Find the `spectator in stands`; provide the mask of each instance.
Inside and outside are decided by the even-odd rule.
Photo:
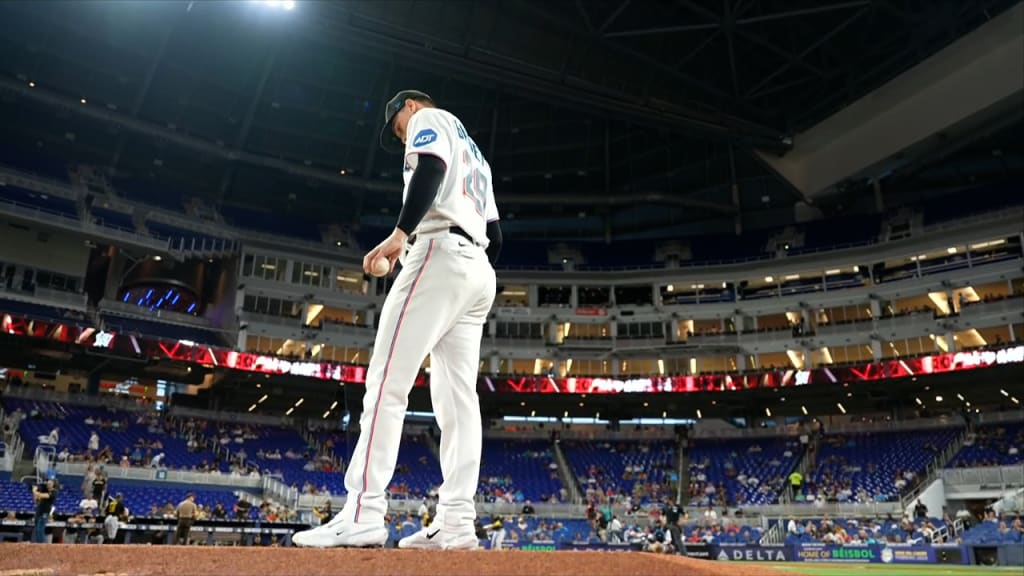
[[[41,435],[37,437],[38,443],[50,445],[55,446],[59,443],[60,433],[58,427],[54,427],[49,434],[45,435]]]
[[[790,493],[791,497],[795,498],[797,494],[801,492],[803,481],[803,476],[798,470],[794,470],[789,476]]]
[[[177,506],[176,511],[177,525],[175,543],[181,545],[187,545],[189,540],[190,532],[193,523],[196,517],[198,509],[195,503],[195,494],[190,492],[186,496],[184,500]]]
[[[99,449],[99,438],[98,434],[94,429],[91,434],[87,444],[87,449],[92,452],[97,452]]]
[[[85,496],[79,503],[79,510],[84,514],[91,515],[95,515],[99,506],[99,505],[96,499],[89,496]]]
[[[928,509],[926,505],[925,505],[920,498],[916,503],[914,507],[914,513],[916,518],[922,519],[928,517]]]
[[[92,497],[98,502],[102,502],[106,493],[107,483],[106,475],[102,468],[95,471],[95,476],[92,482]]]
[[[37,543],[46,543],[46,527],[52,513],[57,494],[54,480],[50,479],[46,481],[33,486],[33,498],[35,505],[34,530],[33,531],[32,542]]]
[[[535,510],[530,500],[526,500],[522,508],[521,513],[525,515],[530,515],[535,514]]]

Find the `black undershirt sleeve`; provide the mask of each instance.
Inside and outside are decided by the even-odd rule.
[[[499,220],[495,220],[487,223],[486,231],[489,242],[486,252],[489,260],[492,266],[496,263],[502,247],[503,238]]]
[[[412,233],[426,214],[437,194],[445,174],[446,165],[439,157],[423,154],[419,154],[417,166],[411,178],[408,191],[396,227],[408,235]]]

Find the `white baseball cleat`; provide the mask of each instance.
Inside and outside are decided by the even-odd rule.
[[[474,531],[461,534],[453,534],[435,526],[428,526],[400,540],[397,546],[401,549],[451,550],[474,550],[479,548],[479,541]]]
[[[438,550],[442,549],[442,537],[440,528],[433,526],[427,526],[412,534],[401,539],[398,543],[398,548],[403,549],[417,549]]]
[[[379,547],[384,545],[388,539],[389,535],[387,528],[382,524],[360,524],[343,520],[337,516],[332,521],[318,527],[296,533],[292,537],[292,544],[301,547],[322,548],[345,547]]]
[[[459,534],[442,534],[442,549],[447,550],[476,550],[481,549],[480,542],[474,530]]]

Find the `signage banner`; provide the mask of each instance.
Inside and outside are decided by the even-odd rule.
[[[786,562],[794,560],[792,549],[787,546],[728,546],[724,545],[715,547],[710,556],[718,561],[771,562]],[[686,549],[689,551],[689,544]]]
[[[607,316],[607,309],[599,307],[581,307],[576,309],[576,315],[581,316]]]
[[[805,562],[856,563],[917,564],[930,564],[936,562],[934,547],[926,546],[887,547],[874,545],[870,546],[845,546],[811,545],[802,544],[795,547],[793,560]]]

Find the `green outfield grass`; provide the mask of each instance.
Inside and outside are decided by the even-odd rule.
[[[797,573],[809,576],[836,576],[862,574],[866,576],[877,574],[882,574],[898,576],[1005,576],[1022,573],[1022,567],[992,567],[957,565],[914,565],[827,563],[784,563],[771,566],[779,571],[781,576],[787,573]]]

